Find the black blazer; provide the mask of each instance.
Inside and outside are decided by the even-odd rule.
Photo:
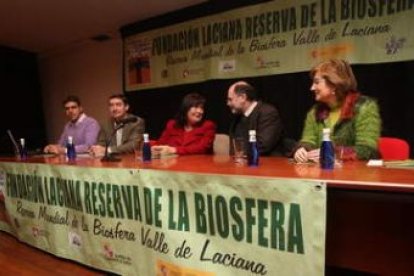
[[[256,130],[256,136],[260,154],[263,155],[281,155],[283,151],[282,145],[283,129],[283,125],[279,113],[275,107],[269,104],[259,101],[257,105],[252,112],[247,118],[248,130]],[[233,142],[236,127],[243,115],[238,115],[233,121],[231,125],[229,134],[230,138],[230,153],[233,154]],[[248,131],[244,137],[246,145],[248,142]]]

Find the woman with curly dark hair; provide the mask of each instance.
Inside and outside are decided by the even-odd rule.
[[[176,154],[180,155],[195,154],[201,154],[212,153],[212,148],[215,136],[216,124],[209,120],[205,120],[204,114],[205,98],[197,93],[190,93],[184,97],[179,110],[174,120],[169,120],[161,136],[157,142],[152,148],[152,152],[155,154]]]

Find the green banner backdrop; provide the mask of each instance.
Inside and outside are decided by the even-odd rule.
[[[77,261],[97,268],[128,275],[175,275],[324,275],[326,203],[326,184],[309,181],[180,173],[149,170],[86,168],[37,164],[0,163],[0,192],[5,196],[0,199],[0,229],[12,233],[25,242],[59,256]]]
[[[306,71],[319,61],[330,58],[342,58],[354,63],[374,63],[410,60],[414,59],[414,33],[411,28],[414,23],[414,0],[385,1],[359,0],[278,0],[238,9],[130,36],[124,39],[125,66],[124,75],[126,91],[163,87],[180,84],[199,82],[209,79],[237,78]]]

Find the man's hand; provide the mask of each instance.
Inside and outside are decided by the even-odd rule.
[[[94,145],[89,149],[89,153],[93,156],[97,157],[101,157],[104,156],[105,152],[105,147],[100,145]]]
[[[51,145],[47,145],[44,149],[45,154],[46,153],[61,154],[65,153],[65,148],[59,145],[55,144],[49,144]]]

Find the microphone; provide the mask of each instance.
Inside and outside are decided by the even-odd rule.
[[[109,137],[106,141],[105,146],[105,153],[101,161],[108,162],[118,162],[121,160],[120,158],[116,158],[113,154],[109,154],[108,149],[111,142],[114,136],[117,131],[118,130],[124,127],[126,124],[135,122],[138,120],[137,117],[127,117],[129,118],[125,118],[118,121],[116,126]]]
[[[7,133],[14,147],[14,151],[16,156],[20,156],[20,147],[17,143],[11,131],[11,129],[10,131],[8,128]]]

